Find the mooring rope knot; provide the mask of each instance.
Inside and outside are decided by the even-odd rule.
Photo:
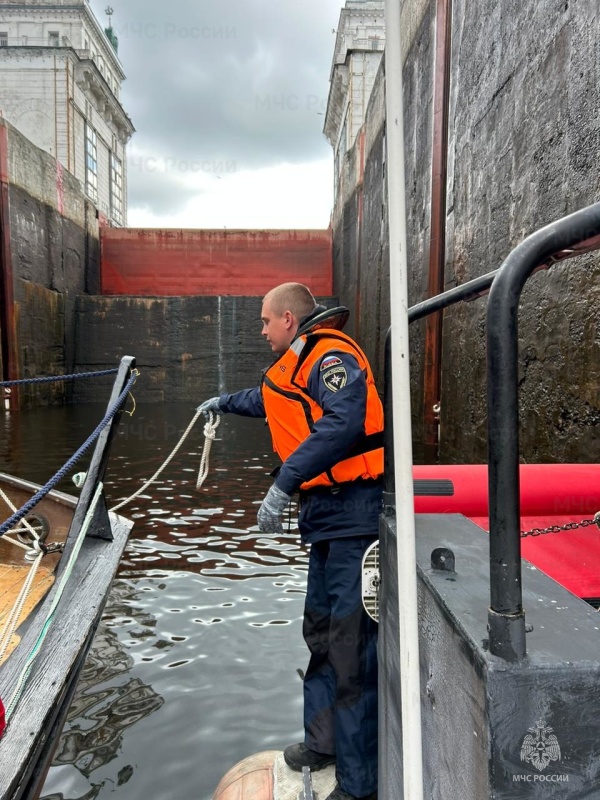
[[[206,439],[213,441],[216,437],[216,429],[219,423],[219,418],[219,416],[214,424],[212,421],[207,421],[204,427],[204,435]]]
[[[212,444],[216,437],[216,429],[218,428],[221,418],[219,414],[215,415],[209,411],[209,417],[204,427],[205,441],[196,485],[196,489],[199,490],[207,477],[209,470],[209,460]]]

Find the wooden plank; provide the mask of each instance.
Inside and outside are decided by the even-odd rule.
[[[4,633],[4,627],[31,569],[31,564],[19,566],[13,565],[1,565],[0,570],[0,634]],[[55,580],[52,570],[40,565],[37,572],[33,583],[20,615],[17,628],[21,625],[50,589]],[[11,654],[20,641],[20,635],[12,635],[11,641],[0,664]]]

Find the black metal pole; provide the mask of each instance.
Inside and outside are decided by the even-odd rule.
[[[474,279],[466,283],[448,290],[438,295],[421,302],[410,308],[408,312],[409,324],[433,313],[461,301],[467,302],[479,298],[488,292],[498,271],[492,272]]]
[[[487,311],[487,364],[490,551],[490,582],[491,602],[488,617],[490,652],[509,661],[519,660],[526,655],[525,619],[522,602],[520,528],[518,401],[518,305],[521,292],[527,279],[540,265],[600,247],[600,202],[547,226],[533,234],[512,251],[496,275],[490,293]]]

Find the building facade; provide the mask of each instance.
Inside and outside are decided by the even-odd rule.
[[[98,209],[101,221],[114,226],[125,226],[127,222],[127,174],[126,145],[135,130],[121,103],[121,86],[125,76],[117,52],[117,41],[110,28],[103,30],[92,12],[87,0],[64,0],[40,1],[24,0],[20,3],[6,2],[0,3],[0,113],[35,144],[52,155],[80,181],[86,194]]]
[[[385,46],[385,3],[381,0],[347,0],[345,7],[341,10],[330,77],[330,87],[324,129],[326,137],[334,149],[335,169],[334,183],[336,192],[345,154],[353,145],[357,135],[365,120],[366,110]]]

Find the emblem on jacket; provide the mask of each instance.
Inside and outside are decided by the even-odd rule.
[[[552,733],[553,728],[546,726],[542,721],[538,721],[535,726],[529,729],[529,733],[524,738],[520,755],[522,761],[529,762],[540,772],[546,768],[552,761],[556,761],[561,759],[561,753],[559,744],[556,736]]]
[[[333,392],[337,392],[347,384],[347,373],[344,366],[337,366],[330,369],[323,374],[323,382],[328,389]]]
[[[327,369],[339,365],[343,363],[340,358],[334,355],[324,357],[321,363],[320,367],[320,371],[322,372]]]

